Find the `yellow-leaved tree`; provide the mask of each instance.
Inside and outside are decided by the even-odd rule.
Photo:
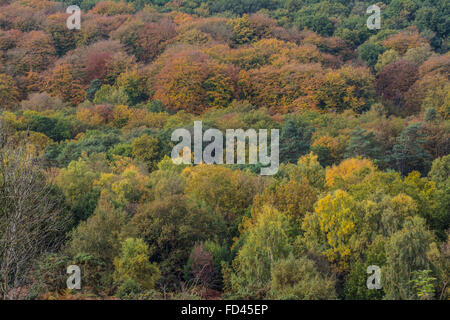
[[[115,258],[114,261],[115,270],[114,279],[118,282],[133,281],[142,287],[149,290],[154,288],[156,282],[160,276],[160,272],[155,263],[149,263],[149,249],[147,244],[142,239],[136,238],[127,238],[122,244],[120,256]]]
[[[305,232],[305,239],[311,236],[311,240],[315,237],[321,246],[315,249],[326,255],[329,261],[335,263],[340,270],[344,270],[348,267],[352,254],[352,244],[356,239],[358,235],[358,230],[357,226],[358,222],[357,204],[353,197],[346,192],[338,189],[333,195],[328,195],[319,200],[315,208],[315,212],[307,215],[303,223],[302,227]]]
[[[344,188],[349,185],[358,183],[362,181],[367,174],[375,171],[375,167],[371,160],[363,159],[351,158],[343,161],[338,165],[327,169],[326,174],[326,186],[333,188]]]

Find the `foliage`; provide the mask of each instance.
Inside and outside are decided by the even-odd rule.
[[[160,272],[156,265],[149,262],[148,249],[148,245],[141,239],[126,238],[122,244],[120,256],[114,260],[115,270],[115,280],[119,282],[123,282],[131,280],[146,289],[153,289],[157,280],[160,276]]]
[[[367,29],[367,2],[324,0],[129,0],[125,1],[77,0],[0,0],[0,298],[66,299],[102,298],[139,299],[414,299],[448,299],[450,205],[449,156],[450,143],[449,22],[448,0],[394,0],[377,3],[382,10],[382,30]],[[205,129],[279,130],[279,171],[273,176],[259,176],[262,164],[216,165],[177,165],[169,158],[175,142],[170,139],[175,129],[186,128],[192,133],[193,121],[202,121]],[[67,263],[83,267],[82,290],[78,293],[63,288]],[[367,290],[367,267],[375,264],[382,269],[382,290]],[[81,30],[68,30],[66,7],[77,4],[82,10]]]
[[[417,296],[422,300],[429,300],[433,299],[434,293],[434,287],[433,282],[437,279],[429,276],[429,273],[433,271],[431,270],[424,270],[420,271],[413,271],[414,279],[410,281],[413,283],[417,291]]]
[[[275,299],[286,300],[292,299],[295,300],[332,300],[336,298],[336,295],[334,286],[335,284],[333,280],[322,275],[317,269],[312,261],[304,257],[296,260],[292,255],[288,258],[277,262],[273,265],[272,272],[272,281],[271,285],[272,295]]]
[[[406,221],[402,229],[391,236],[386,246],[386,255],[387,259],[385,268],[382,269],[384,280],[383,285],[387,299],[414,299],[416,294],[410,281],[414,279],[414,271],[425,270],[429,264],[426,254],[432,239],[431,233],[426,230],[424,220],[418,217]]]

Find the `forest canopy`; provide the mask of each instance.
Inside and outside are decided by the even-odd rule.
[[[110,1],[88,0],[55,1],[39,0],[0,0],[0,299],[83,299],[88,297],[134,299],[450,299],[450,196],[450,56],[449,49],[450,9],[446,0],[402,0],[378,1],[382,14],[380,31],[367,28],[369,1],[315,0],[156,0]],[[259,165],[176,165],[171,160],[171,133],[178,128],[193,130],[194,121],[203,121],[203,129],[279,129],[280,169],[275,176],[259,176]],[[66,267],[77,264],[83,271],[81,290],[66,289]],[[381,267],[382,290],[369,290],[366,285],[368,265]],[[81,28],[72,30],[66,26],[68,5],[81,7]]]

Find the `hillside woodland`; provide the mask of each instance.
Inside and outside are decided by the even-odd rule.
[[[383,13],[380,31],[367,29],[369,1],[317,0],[173,0],[97,1],[0,0],[0,299],[450,299],[450,129],[450,56],[449,49],[450,7],[447,0],[395,0],[377,2]],[[275,176],[261,176],[259,165],[175,165],[171,159],[171,133],[178,128],[191,128],[201,119],[204,129],[280,129],[280,169]],[[81,290],[69,290],[66,285],[68,265],[78,265],[82,271]],[[68,5],[77,5],[82,9],[80,30],[69,30],[66,25]],[[368,290],[366,268],[371,265],[380,266],[382,290]]]

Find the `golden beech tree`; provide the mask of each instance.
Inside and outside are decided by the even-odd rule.
[[[353,158],[342,161],[339,165],[335,165],[326,170],[326,185],[331,188],[338,186],[345,185],[345,186],[361,181],[364,177],[365,174],[370,173],[375,171],[375,167],[371,161],[367,159],[358,159]]]
[[[375,95],[374,78],[368,69],[361,67],[345,66],[337,70],[332,70],[325,74],[321,80],[321,84],[318,89],[313,92],[312,96],[321,110],[340,112],[349,109],[359,113],[366,111],[374,100]]]
[[[69,103],[73,106],[75,106],[84,101],[86,94],[78,80],[74,78],[71,72],[71,65],[63,64],[56,67],[55,68],[52,75],[49,80],[47,84],[48,89],[50,93],[61,98],[65,101]]]
[[[207,55],[197,50],[189,49],[176,52],[168,56],[163,63],[163,67],[156,77],[155,92],[154,98],[162,101],[170,111],[176,111],[184,110],[193,113],[201,113],[207,109],[213,107],[225,107],[232,99],[234,95],[234,69],[230,66],[220,64],[214,61]]]
[[[311,83],[311,79],[321,72],[321,67],[317,64],[305,64],[291,63],[280,67],[270,65],[248,71],[242,70],[239,75],[239,85],[242,95],[253,104],[259,107],[265,107],[269,109],[271,113],[284,113],[296,110],[298,99],[306,94]]]

